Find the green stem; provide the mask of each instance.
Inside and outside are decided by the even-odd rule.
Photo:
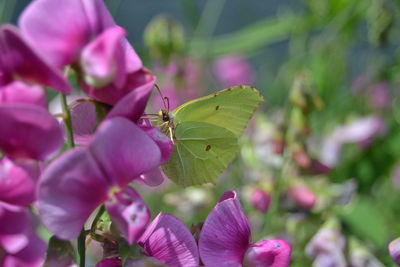
[[[68,106],[66,98],[66,95],[62,94],[61,95],[61,102],[62,108],[64,115],[64,122],[67,138],[67,143],[69,147],[69,148],[73,148],[75,145],[73,137],[72,124],[71,119],[71,115]]]
[[[98,221],[104,212],[105,210],[105,206],[103,205],[102,204],[98,211],[94,219],[91,227],[91,231],[94,231]]]
[[[61,103],[64,116],[64,121],[65,129],[67,137],[67,143],[69,148],[74,148],[75,145],[73,135],[71,116],[70,112],[66,98],[66,95],[62,94],[61,95]],[[86,243],[86,233],[84,227],[83,227],[77,241],[79,260],[79,267],[85,267],[85,262],[86,246],[85,241]]]
[[[78,248],[79,262],[79,267],[85,267],[85,255],[86,243],[85,245],[86,239],[86,233],[84,229],[84,227],[82,227],[82,229],[77,241]]]

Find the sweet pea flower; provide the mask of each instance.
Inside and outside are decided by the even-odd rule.
[[[336,166],[339,162],[341,150],[343,145],[351,143],[355,143],[360,145],[363,147],[367,146],[371,143],[374,138],[385,135],[386,131],[386,125],[382,118],[374,115],[364,117],[353,121],[347,124],[337,127],[323,142],[321,150],[321,161],[329,167]]]
[[[12,159],[19,158],[26,158],[38,160],[45,160],[55,152],[62,146],[62,132],[57,121],[50,115],[46,109],[46,101],[44,89],[38,85],[48,86],[65,93],[70,91],[70,87],[59,72],[53,68],[40,58],[36,52],[26,44],[15,27],[8,25],[0,27],[0,72],[2,75],[2,80],[0,86],[0,116],[2,119],[0,126],[0,149],[7,156]]]
[[[28,206],[33,203],[36,198],[36,183],[38,179],[40,174],[40,170],[39,165],[37,162],[30,160],[24,160],[12,161],[6,157],[0,160],[0,202],[6,203],[12,205],[23,207]]]
[[[125,38],[126,33],[121,27],[117,26],[102,0],[61,0],[57,1],[49,0],[34,0],[25,10],[18,21],[24,35],[33,47],[37,48],[46,59],[58,68],[71,64],[83,77],[81,84],[83,90],[91,97],[96,100],[110,105],[114,105],[129,93],[139,87],[154,83],[154,78],[148,71],[143,68],[141,60]],[[54,21],[59,21],[55,25]]]
[[[42,266],[46,249],[46,245],[34,232],[32,228],[32,223],[27,212],[21,208],[13,206],[0,204],[0,225],[2,226],[0,229],[0,266],[5,266],[37,267]]]
[[[250,201],[253,207],[259,211],[263,213],[267,212],[270,205],[271,199],[271,195],[266,193],[264,190],[257,188],[255,189],[254,189],[251,195]]]
[[[253,244],[251,242],[251,234],[248,220],[243,211],[235,191],[226,191],[223,195],[218,203],[211,212],[204,223],[199,239],[199,251],[201,259],[205,266],[257,266],[280,267],[289,266],[291,250],[290,246],[284,240],[263,240]]]
[[[195,239],[186,226],[179,219],[172,215],[160,213],[147,228],[138,242],[143,248],[146,256],[151,260],[153,258],[170,267],[199,267],[199,255]],[[144,262],[142,266],[146,266]]]
[[[172,151],[173,145],[169,138],[154,127],[139,124],[140,119],[152,88],[145,86],[131,92],[115,105],[98,128],[90,141],[86,146],[70,150],[52,162],[44,172],[39,180],[38,199],[38,204],[42,219],[46,226],[61,239],[71,239],[77,237],[83,224],[96,207],[104,203],[106,208],[115,224],[119,227],[122,233],[130,244],[134,243],[141,235],[150,217],[149,211],[140,196],[131,188],[126,186],[131,182],[142,175],[152,171],[167,161]]]

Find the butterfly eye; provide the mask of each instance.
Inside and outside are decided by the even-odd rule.
[[[162,118],[164,122],[166,122],[170,121],[170,118],[168,114],[167,113],[163,113]]]

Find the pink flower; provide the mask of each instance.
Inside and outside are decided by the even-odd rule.
[[[45,62],[24,42],[16,28],[9,25],[0,27],[0,72],[2,75],[2,80],[0,86],[0,115],[2,122],[0,125],[0,148],[4,154],[11,158],[27,158],[39,160],[45,160],[60,148],[63,142],[62,133],[58,123],[46,110],[46,102],[44,89],[37,85],[50,86],[62,92],[69,92],[70,88],[68,84],[57,70],[54,69]],[[15,76],[19,78],[19,81],[14,81]]]
[[[235,191],[226,191],[223,195],[218,203],[208,216],[203,226],[199,239],[199,251],[201,259],[205,266],[242,266],[245,262],[247,266],[257,266],[280,267],[289,266],[291,250],[290,246],[284,240],[263,240],[253,244],[251,242],[251,236],[249,222],[243,211],[239,202]]]
[[[324,141],[322,145],[321,154],[321,161],[329,167],[332,167],[338,164],[340,157],[341,150],[343,145],[350,143],[356,143],[364,147],[370,144],[375,137],[383,136],[386,132],[386,125],[382,118],[372,115],[355,120],[347,124],[337,127]]]
[[[291,186],[290,186],[288,190],[288,195],[298,206],[307,210],[309,210],[313,208],[316,202],[317,201],[316,196],[306,185],[302,184],[296,184]]]
[[[101,0],[60,0],[56,2],[52,0],[35,0],[28,6],[20,17],[19,24],[25,37],[45,58],[55,66],[60,68],[66,65],[80,65],[77,69],[83,78],[81,84],[83,89],[89,96],[98,101],[111,105],[116,103],[136,88],[154,84],[155,79],[148,71],[143,68],[141,60],[125,38],[125,31],[115,24],[114,20]],[[53,21],[58,21],[57,26]]]
[[[179,219],[172,215],[160,213],[147,228],[139,241],[139,245],[143,247],[145,252],[145,255],[149,257],[154,258],[170,267],[199,267],[199,256],[197,246],[193,236],[184,224]]]
[[[19,160],[14,162],[7,158],[3,158],[0,162],[0,202],[6,203],[12,205],[24,207],[28,206],[33,203],[36,198],[36,183],[40,174],[39,166],[37,162],[30,160]]]
[[[215,62],[214,67],[214,73],[217,78],[221,84],[225,87],[230,87],[240,85],[252,85],[254,82],[255,72],[252,68],[248,61],[242,56],[238,55],[230,54],[232,55],[227,55],[220,58]]]
[[[394,262],[396,262],[397,265],[400,265],[400,238],[397,238],[389,243],[388,248],[390,255],[392,258]]]
[[[32,223],[27,212],[20,208],[9,206],[0,205],[0,223],[2,226],[0,229],[0,249],[2,252],[0,256],[0,266],[8,266],[35,267],[42,266],[46,249],[46,245],[34,232],[32,228]]]

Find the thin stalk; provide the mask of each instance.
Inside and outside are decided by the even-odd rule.
[[[61,95],[61,103],[64,116],[64,119],[63,117],[66,132],[67,138],[67,143],[69,147],[69,148],[73,148],[75,145],[73,137],[73,132],[72,128],[71,115],[68,106],[66,98],[66,95],[62,94]]]
[[[67,143],[69,148],[74,148],[75,145],[73,135],[71,116],[69,108],[67,103],[66,96],[67,95],[61,94],[61,103],[64,116],[63,120],[64,120],[65,129],[67,137]],[[79,260],[79,267],[85,267],[85,263],[86,245],[85,247],[86,233],[84,227],[82,227],[82,229],[77,241]]]

